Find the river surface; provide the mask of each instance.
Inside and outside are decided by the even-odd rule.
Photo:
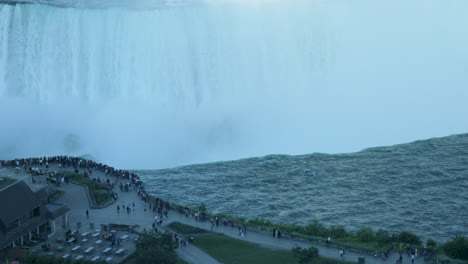
[[[351,230],[369,226],[377,229],[381,228],[394,232],[411,231],[425,238],[432,238],[438,240],[446,240],[457,234],[468,235],[468,134],[465,134],[393,146],[374,148],[355,153],[331,155],[325,154],[316,154],[296,156],[274,155],[263,157],[180,167],[171,169],[136,171],[144,181],[151,194],[186,205],[194,206],[205,202],[209,211],[229,214],[249,218],[262,217],[278,223],[290,223],[307,224],[316,219],[328,225],[342,225]]]

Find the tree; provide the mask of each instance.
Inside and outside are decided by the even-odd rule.
[[[329,227],[329,233],[331,237],[335,239],[340,238],[344,238],[348,236],[349,235],[348,233],[343,226],[333,226],[333,225]]]
[[[310,263],[316,258],[319,256],[319,251],[317,248],[313,247],[307,248],[303,248],[299,246],[295,246],[292,250],[292,251],[296,258],[298,258],[300,264],[305,264]]]
[[[25,263],[28,264],[35,264],[36,262],[37,256],[35,255],[28,255],[25,259]]]
[[[197,207],[199,208],[194,208],[199,210],[197,211],[204,212],[206,213],[207,212],[206,205],[203,203],[202,203]]]
[[[380,229],[376,232],[375,233],[375,241],[381,246],[387,244],[388,244],[392,241],[392,237],[389,235],[388,231],[381,229]]]
[[[399,254],[400,260],[402,259],[402,255],[406,248],[404,244],[401,243],[396,246],[396,250]]]
[[[321,223],[317,220],[315,219],[312,223],[306,226],[305,231],[307,235],[317,236],[322,237],[326,237],[328,233],[328,229]]]
[[[426,243],[427,248],[436,248],[437,246],[437,242],[435,241],[436,240],[428,239]]]
[[[466,260],[468,260],[468,240],[466,237],[457,235],[453,240],[447,242],[443,245],[443,249],[448,256],[452,258]]]
[[[412,245],[418,245],[418,246],[422,244],[420,238],[416,235],[412,233],[404,231],[405,232],[401,232],[397,237],[396,236],[397,242],[404,243]]]
[[[359,241],[364,242],[372,242],[374,239],[374,232],[372,228],[368,227],[361,229],[357,231],[356,235]]]
[[[133,259],[133,263],[150,263],[171,264],[177,262],[177,256],[175,250],[178,246],[177,242],[173,238],[173,236],[169,233],[153,233],[145,232],[141,234],[141,238],[136,242],[136,247],[135,258]]]

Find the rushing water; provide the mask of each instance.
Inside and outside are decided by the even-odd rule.
[[[388,145],[467,131],[468,62],[468,0],[399,0],[385,1],[363,0],[126,0],[29,0],[30,4],[18,4],[14,1],[3,0],[0,9],[0,125],[9,129],[0,129],[0,159],[30,156],[64,154],[78,155],[89,154],[106,163],[123,168],[157,168],[266,155],[274,153],[299,154],[314,152],[338,153],[355,151],[372,146]]]
[[[262,217],[276,222],[306,224],[316,219],[326,224],[342,225],[351,230],[369,226],[396,232],[404,230],[413,232],[424,237],[439,240],[446,240],[457,234],[468,235],[468,152],[468,134],[459,135],[387,147],[372,148],[356,153],[331,155],[325,154],[316,154],[297,156],[272,155],[264,157],[180,167],[172,169],[137,171],[152,194],[183,204],[193,206],[205,203],[209,211],[241,216],[248,218]]]

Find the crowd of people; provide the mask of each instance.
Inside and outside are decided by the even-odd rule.
[[[188,207],[179,205],[175,205],[156,197],[151,197],[146,190],[144,185],[139,176],[132,172],[124,170],[119,170],[107,165],[100,163],[81,157],[77,157],[61,155],[62,156],[42,157],[19,159],[8,161],[0,161],[0,166],[16,167],[17,171],[21,169],[33,171],[42,174],[47,172],[49,181],[58,185],[62,183],[68,183],[69,179],[65,176],[57,177],[57,172],[48,170],[52,164],[57,165],[59,169],[72,169],[76,173],[82,174],[83,177],[92,179],[101,183],[101,178],[93,178],[93,171],[99,171],[103,173],[107,176],[114,177],[114,183],[108,179],[104,182],[109,185],[112,190],[117,183],[120,192],[126,192],[135,191],[140,198],[145,202],[144,210],[149,210],[155,212],[155,219],[153,223],[153,230],[158,231],[157,227],[162,225],[163,219],[168,217],[168,211],[174,209],[188,217],[192,217],[197,221],[210,221],[212,229],[219,226],[220,222],[225,226],[237,227],[239,230],[239,236],[244,237],[248,231],[245,224],[237,224],[231,219],[224,218],[221,220],[218,216],[208,217],[204,210],[198,211]],[[135,204],[127,204],[123,203],[116,205],[117,213],[123,212],[129,214],[135,210]],[[112,192],[112,196],[116,201],[118,197],[117,192]],[[282,237],[278,229],[275,237]],[[123,179],[130,180],[124,184],[121,180]]]

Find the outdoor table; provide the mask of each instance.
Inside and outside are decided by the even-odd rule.
[[[73,252],[78,252],[80,250],[81,246],[76,246],[70,250]]]
[[[102,253],[105,254],[110,254],[112,249],[113,248],[107,248],[103,250]]]
[[[77,239],[73,237],[68,240],[67,241],[68,244],[74,243],[73,242]]]
[[[121,236],[121,238],[122,240],[126,240],[129,236],[130,235],[125,235]]]
[[[88,232],[86,232],[80,235],[83,237],[87,237],[90,233]]]
[[[82,255],[77,255],[79,256],[75,257],[75,260],[79,260],[84,258],[84,256]]]
[[[96,256],[94,257],[89,261],[93,262],[98,261],[100,258],[100,256]]]
[[[94,247],[89,247],[83,252],[86,254],[90,254],[94,251]]]
[[[103,241],[104,240],[98,240],[94,243],[98,246],[101,246]]]
[[[65,247],[64,249],[64,246],[58,246],[57,249],[58,252],[60,252],[64,251]]]
[[[98,232],[96,233],[95,233],[91,236],[94,238],[95,238],[99,237],[100,233]]]
[[[65,259],[70,257],[72,255],[70,254],[66,254],[61,257]]]
[[[111,259],[113,258],[109,257],[104,260],[108,263],[109,263],[113,260]]]
[[[115,253],[116,255],[121,256],[125,254],[127,250],[125,249],[118,249]]]

